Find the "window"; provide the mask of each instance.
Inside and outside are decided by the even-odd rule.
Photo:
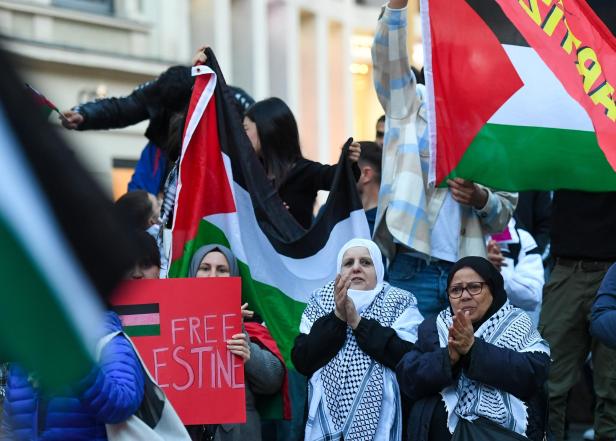
[[[110,15],[114,13],[113,0],[53,0],[53,5],[60,7],[78,10],[92,13]]]

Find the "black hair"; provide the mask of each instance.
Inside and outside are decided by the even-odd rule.
[[[360,141],[359,143],[361,147],[361,152],[359,160],[360,163],[364,162],[369,164],[374,171],[376,175],[377,180],[380,181],[381,176],[382,162],[382,149],[379,145],[374,142],[370,141]]]
[[[191,96],[194,79],[191,74],[191,69],[185,66],[172,66],[160,75],[156,82],[161,101],[163,107],[174,112],[183,112],[188,105]]]
[[[256,124],[261,149],[260,154],[266,173],[274,178],[274,186],[278,189],[297,160],[303,158],[300,147],[297,123],[290,109],[281,99],[274,97],[255,103],[246,111],[245,116]]]
[[[377,123],[377,125],[381,123],[384,123],[386,118],[386,115],[382,115],[382,116],[378,118]]]
[[[141,190],[136,190],[128,192],[119,198],[115,204],[116,210],[118,214],[131,228],[145,230],[150,226],[149,222],[153,214],[153,206],[148,192]]]
[[[160,252],[155,239],[150,234],[143,230],[135,230],[133,235],[134,235],[138,251],[135,265],[146,268],[153,266],[160,268],[161,264]]]

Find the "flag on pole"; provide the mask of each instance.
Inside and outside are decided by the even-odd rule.
[[[426,76],[429,95],[428,112],[431,127],[430,142],[435,161],[431,170],[431,178],[441,185],[448,178],[460,176],[500,190],[530,190],[575,189],[591,191],[616,191],[616,107],[614,91],[616,84],[616,39],[584,0],[533,0],[517,1],[495,0],[420,0],[426,58]]]
[[[44,117],[48,118],[52,111],[57,112],[60,117],[64,120],[66,119],[54,103],[50,101],[47,97],[27,83],[25,83],[25,87],[30,94],[34,101],[39,107],[42,111]]]
[[[326,207],[309,231],[305,231],[290,214],[269,181],[241,125],[241,117],[231,102],[231,97],[212,51],[207,50],[208,66],[193,67],[196,78],[185,127],[173,228],[172,259],[169,273],[170,277],[186,277],[193,253],[202,245],[219,243],[229,247],[238,258],[242,281],[242,298],[265,320],[267,327],[276,341],[287,364],[291,366],[290,353],[305,304],[313,290],[320,288],[335,277],[337,253],[345,242],[354,237],[369,237],[368,226],[356,188],[351,166],[346,157],[349,140],[341,156]]]
[[[54,389],[82,380],[94,364],[93,352],[101,331],[103,308],[100,296],[109,293],[134,262],[134,251],[129,238],[113,216],[113,206],[52,128],[44,121],[27,95],[4,53],[0,51],[0,139],[0,279],[4,282],[0,294],[0,360],[19,362],[36,377],[43,388]]]

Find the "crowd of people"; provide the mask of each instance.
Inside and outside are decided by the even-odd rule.
[[[242,330],[227,341],[227,349],[243,361],[246,381],[246,424],[188,425],[172,438],[190,440],[410,440],[414,441],[475,440],[564,440],[567,436],[567,403],[585,364],[591,363],[594,421],[589,440],[616,440],[616,241],[616,192],[594,193],[568,190],[514,193],[499,191],[462,178],[449,179],[446,187],[436,187],[428,175],[431,151],[428,142],[427,94],[422,73],[411,68],[407,52],[407,0],[389,0],[378,20],[373,47],[374,85],[385,115],[376,122],[375,140],[352,143],[347,152],[373,240],[357,237],[340,248],[334,271],[339,275],[309,297],[290,356],[294,367],[290,370],[262,318],[242,304]],[[126,279],[155,279],[166,276],[165,234],[172,222],[183,124],[193,83],[189,67],[176,65],[127,96],[82,104],[64,113],[63,126],[74,131],[120,128],[148,119],[147,141],[126,194],[115,202],[116,213],[133,231],[140,253]],[[97,366],[80,383],[48,396],[39,391],[35,372],[27,372],[17,363],[0,366],[1,440],[111,440],[110,428],[144,412],[151,390],[148,374],[115,313],[109,312]],[[336,167],[303,158],[296,118],[282,99],[272,97],[256,103],[244,90],[229,88],[247,136],[274,190],[297,222],[307,230],[313,223],[317,191],[331,189]],[[198,248],[191,261],[188,277],[240,277],[237,259],[229,248],[219,243]],[[259,410],[260,399],[279,394],[285,397],[284,421],[268,421]],[[193,58],[193,64],[207,62],[202,47]]]

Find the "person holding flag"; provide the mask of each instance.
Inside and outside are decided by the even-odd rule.
[[[425,316],[433,315],[447,307],[446,279],[451,267],[460,258],[471,255],[486,256],[485,234],[501,232],[507,226],[517,202],[517,193],[497,192],[468,180],[457,178],[446,181],[450,188],[437,188],[428,175],[429,165],[432,160],[428,139],[425,89],[419,87],[409,65],[406,42],[407,38],[407,0],[391,0],[384,8],[379,20],[372,51],[375,87],[380,101],[386,113],[385,144],[383,148],[383,177],[374,234],[374,239],[389,261],[389,282],[411,292],[417,297],[420,312]]]

